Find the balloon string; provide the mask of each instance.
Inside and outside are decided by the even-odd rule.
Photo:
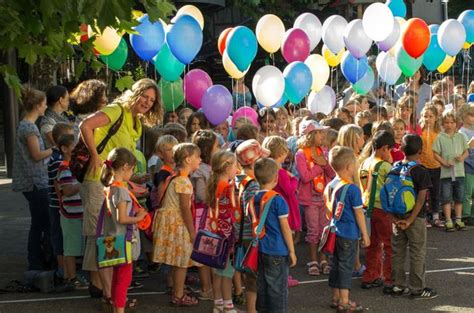
[[[461,80],[461,84],[465,85],[464,84],[464,79],[465,65],[467,58],[466,59],[466,54],[467,50],[464,50],[463,53],[462,71]],[[467,82],[466,85],[467,87]]]
[[[469,51],[467,61],[467,82],[466,87],[470,87],[468,86],[470,83],[470,63],[471,59],[470,55],[472,47],[472,45],[469,49]]]
[[[173,110],[173,112],[175,111],[175,107],[174,96],[174,91],[173,89],[175,88],[171,88],[171,98]]]

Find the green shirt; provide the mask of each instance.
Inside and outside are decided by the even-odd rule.
[[[457,132],[451,136],[447,134],[443,130],[438,136],[432,146],[433,151],[449,162],[454,161],[454,177],[465,177],[464,162],[457,162],[454,158],[463,154],[468,148],[468,144],[465,136],[461,133]],[[440,178],[452,178],[452,168],[442,166]]]
[[[363,161],[360,167],[359,174],[360,180],[362,185],[363,199],[364,206],[368,206],[369,202],[371,187],[371,177],[369,177],[374,169],[377,163],[381,161],[381,160],[372,156]],[[381,189],[385,182],[386,177],[392,168],[391,164],[383,160],[379,168],[378,173],[376,189],[374,205],[374,208],[378,208],[381,209],[382,207],[380,199],[380,193]],[[364,185],[366,187],[364,190]]]

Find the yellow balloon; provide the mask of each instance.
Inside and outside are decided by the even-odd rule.
[[[189,15],[193,17],[193,18],[197,20],[202,30],[204,27],[204,18],[202,13],[196,6],[192,5],[185,5],[178,10],[175,17],[171,20],[174,23],[177,18],[178,17],[182,15]]]
[[[222,57],[223,66],[226,71],[231,77],[235,79],[239,79],[245,76],[245,75],[248,71],[248,69],[242,73],[231,60],[226,50],[225,50]]]
[[[311,88],[312,91],[317,92],[321,90],[325,85],[329,78],[330,73],[330,69],[328,64],[325,59],[321,55],[317,54],[312,54],[303,62],[310,68],[312,75],[313,80]]]
[[[88,36],[90,37],[95,36],[95,39],[93,43],[94,47],[100,54],[105,56],[113,53],[120,43],[121,37],[116,30],[108,26],[104,29],[102,33],[96,32],[89,25],[88,30]]]
[[[259,43],[262,48],[269,53],[274,53],[280,49],[282,40],[285,34],[285,27],[283,23],[279,17],[275,15],[271,14],[267,14],[260,18],[257,24],[256,29],[256,36]]]
[[[474,44],[466,42],[465,42],[463,46],[463,49],[467,50],[468,49]]]
[[[323,45],[322,50],[322,54],[324,58],[327,62],[329,66],[334,67],[340,64],[343,55],[345,51],[344,47],[339,53],[335,54],[332,53],[326,46],[327,45]]]
[[[442,63],[437,69],[441,74],[445,73],[451,68],[455,61],[456,57],[455,56],[451,56],[447,55],[446,56],[443,62]]]

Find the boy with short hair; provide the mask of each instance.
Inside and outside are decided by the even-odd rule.
[[[362,238],[362,246],[366,247],[370,245],[370,240],[366,226],[361,193],[359,187],[355,185],[353,179],[357,170],[357,163],[355,154],[351,148],[340,146],[336,146],[329,152],[329,162],[337,175],[327,186],[325,192],[325,197],[328,202],[329,209],[333,214],[337,214],[339,203],[343,203],[343,209],[335,219],[336,233],[336,240],[332,266],[329,277],[329,285],[333,291],[331,307],[335,308],[340,312],[362,312],[363,308],[354,302],[350,301],[349,295],[352,284],[352,271],[356,256],[356,251],[360,235]],[[344,195],[343,188],[347,188]],[[334,199],[330,204],[329,199]]]
[[[474,211],[473,204],[474,204],[472,199],[474,194],[474,105],[465,105],[466,108],[463,110],[464,114],[462,114],[462,122],[463,126],[460,128],[459,132],[465,136],[468,143],[469,149],[469,156],[464,160],[465,176],[465,194],[463,204],[463,220],[466,225],[474,225]]]
[[[392,274],[394,285],[392,291],[392,295],[397,296],[403,296],[411,293],[412,299],[431,299],[438,296],[435,290],[425,287],[425,264],[427,232],[425,224],[424,207],[427,192],[432,185],[429,172],[423,165],[415,165],[410,170],[410,175],[412,179],[416,196],[416,202],[412,211],[402,216],[394,216],[396,228],[392,235],[392,240],[393,254],[392,259],[393,269]],[[406,134],[402,140],[402,147],[405,157],[401,164],[407,164],[414,161],[418,162],[422,149],[422,138],[413,134]],[[407,289],[406,285],[406,278],[405,269],[407,249],[410,246],[409,261],[409,284]]]
[[[288,279],[289,267],[295,266],[297,261],[291,232],[288,222],[288,206],[283,198],[278,194],[269,203],[268,214],[264,224],[265,230],[265,234],[263,238],[259,240],[257,287],[257,311],[262,312],[288,312]],[[264,209],[261,205],[262,199],[266,192],[272,190],[278,184],[278,165],[274,160],[267,158],[261,158],[255,163],[254,170],[255,176],[261,188],[254,197],[255,216],[261,216]]]

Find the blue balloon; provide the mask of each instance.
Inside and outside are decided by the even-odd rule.
[[[252,30],[247,27],[243,26],[238,26],[233,29],[229,34],[227,40],[227,44],[226,49],[229,56],[232,61],[240,71],[245,71],[256,57],[258,46],[256,37]]]
[[[423,64],[428,71],[433,71],[437,69],[441,64],[444,60],[446,56],[446,54],[441,48],[439,45],[438,41],[438,37],[435,33],[435,35],[431,35],[430,43],[427,49],[424,54],[423,59]]]
[[[177,19],[168,32],[166,36],[166,40],[174,56],[183,64],[189,64],[198,54],[201,48],[203,40],[203,34],[199,24],[193,16],[185,15],[180,15]]]
[[[162,23],[158,21],[151,23],[147,14],[146,14],[139,19],[140,25],[132,28],[139,33],[137,34],[130,34],[130,42],[133,49],[137,54],[140,58],[146,61],[151,61],[154,56],[158,53],[164,43],[165,35],[164,29]]]
[[[367,94],[372,88],[374,84],[375,80],[373,69],[369,67],[365,75],[358,81],[356,83],[352,85],[352,89],[357,93],[363,95]]]
[[[367,71],[368,67],[369,67],[366,55],[358,60],[353,55],[346,51],[342,59],[341,64],[341,70],[344,76],[347,80],[353,84],[355,83],[363,77]]]
[[[466,10],[462,12],[458,18],[458,21],[462,23],[466,31],[466,42],[471,43],[469,44],[474,43],[474,10]]]
[[[429,25],[430,34],[432,35],[436,35],[438,32],[440,25],[436,24],[433,24]]]
[[[284,106],[285,106],[288,101],[288,99],[285,94],[283,94],[280,100],[269,108],[273,108],[272,109],[278,108]],[[261,103],[257,101],[257,105],[259,109],[262,109],[266,107],[261,104]]]
[[[283,73],[285,80],[285,94],[290,102],[296,104],[300,102],[307,95],[310,90],[312,83],[312,76],[310,68],[304,63],[299,61],[296,61],[289,64],[285,69]]]
[[[400,17],[405,18],[406,16],[407,11],[406,6],[403,0],[388,0],[386,3],[389,8],[392,12],[393,15],[396,16]]]

